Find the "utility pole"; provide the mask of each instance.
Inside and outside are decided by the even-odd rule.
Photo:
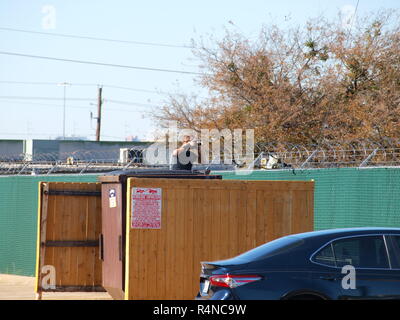
[[[63,140],[67,139],[66,138],[66,103],[66,87],[69,86],[70,86],[70,84],[66,82],[61,83],[57,84],[59,86],[63,86],[64,88],[63,93]]]
[[[102,88],[103,87],[99,86],[98,91],[98,102],[97,107],[98,105],[97,118],[96,137],[96,141],[100,141],[101,123],[101,116],[102,100]]]
[[[65,127],[66,111],[66,86],[64,83],[64,87],[63,104],[63,139],[64,141],[66,136],[65,133]]]

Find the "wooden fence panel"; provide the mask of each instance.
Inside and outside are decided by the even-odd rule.
[[[197,295],[199,284],[200,262],[218,260],[229,258],[269,241],[285,235],[313,230],[313,203],[314,183],[301,181],[262,181],[166,179],[130,178],[128,182],[127,195],[128,202],[127,209],[126,274],[125,299],[192,299]],[[134,229],[130,228],[132,204],[131,200],[133,187],[162,189],[161,229]]]
[[[49,182],[40,184],[38,244],[36,276],[36,291],[39,295],[43,291],[103,291],[101,284],[101,262],[98,251],[98,241],[101,230],[101,183],[73,183]],[[55,288],[43,288],[42,281],[46,273],[42,273],[44,266],[53,266],[55,273]]]

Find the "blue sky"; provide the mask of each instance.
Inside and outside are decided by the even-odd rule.
[[[29,1],[23,0],[0,0],[0,47],[0,51],[125,65],[198,72],[198,62],[188,48],[167,47],[56,37],[37,34],[8,31],[1,28],[9,28],[54,33],[183,46],[190,45],[191,39],[198,39],[211,34],[216,37],[223,37],[225,27],[233,28],[249,37],[256,37],[263,24],[276,23],[284,27],[296,24],[303,24],[308,18],[322,15],[333,18],[345,6],[356,6],[358,0],[306,0],[302,1],[288,0],[273,1],[267,0],[238,1],[234,0],[171,1],[153,0],[148,1],[64,0]],[[124,140],[126,136],[133,135],[143,139],[149,138],[156,126],[148,115],[149,110],[162,104],[166,96],[156,92],[202,92],[193,75],[88,65],[4,55],[0,54],[0,139],[47,139],[63,135],[63,87],[55,85],[64,81],[72,84],[66,88],[66,135],[84,136],[94,140],[95,122],[90,120],[90,112],[96,115],[97,84],[104,84],[103,95],[105,102],[103,108],[102,140]],[[358,15],[384,8],[399,8],[399,0],[359,0]],[[55,9],[53,29],[46,29],[46,5]],[[56,83],[49,85],[6,83],[11,82],[37,82]],[[111,86],[125,87],[138,90],[122,90]]]

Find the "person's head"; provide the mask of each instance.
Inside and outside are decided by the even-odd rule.
[[[191,141],[191,139],[192,141],[191,136],[187,135],[184,135],[183,138],[183,143],[187,143]]]

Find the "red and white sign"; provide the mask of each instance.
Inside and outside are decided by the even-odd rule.
[[[132,207],[131,224],[131,228],[142,229],[161,229],[161,221],[162,199],[162,188],[132,188]]]

